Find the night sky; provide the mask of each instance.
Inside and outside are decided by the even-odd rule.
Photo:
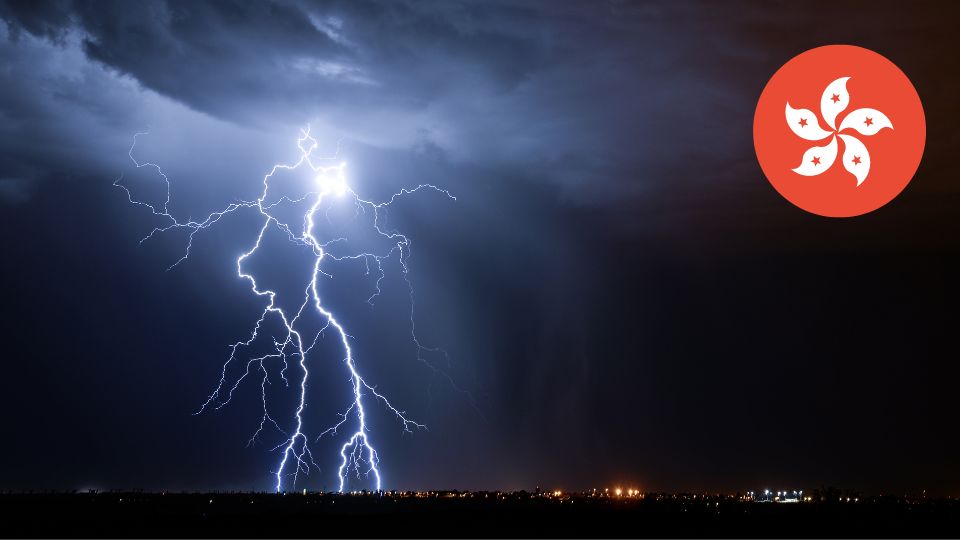
[[[383,298],[372,308],[365,303],[369,283],[330,280],[324,291],[349,324],[366,376],[430,430],[408,435],[381,410],[372,415],[386,488],[589,488],[623,484],[653,490],[813,489],[823,484],[875,493],[960,493],[958,318],[960,253],[960,187],[956,180],[960,22],[956,8],[942,2],[366,2],[0,2],[0,277],[2,282],[0,488],[271,489],[281,436],[274,433],[252,448],[245,447],[259,420],[258,384],[242,385],[234,402],[219,411],[193,415],[215,386],[230,343],[244,336],[264,305],[235,274],[235,260],[256,230],[250,215],[236,215],[197,237],[192,258],[168,272],[187,240],[177,232],[138,244],[157,222],[111,184],[121,173],[145,196],[159,196],[156,176],[132,170],[127,155],[134,132],[145,131],[135,155],[161,165],[172,182],[174,213],[199,217],[235,200],[255,198],[271,165],[293,159],[299,129],[309,123],[324,152],[340,146],[353,188],[376,201],[405,186],[429,182],[450,190],[457,202],[424,192],[392,208],[390,222],[414,240],[410,267],[420,339],[450,351],[449,381],[419,363],[409,337],[404,284],[389,271]],[[766,182],[753,154],[752,127],[755,104],[769,77],[788,59],[812,47],[836,43],[861,45],[887,56],[911,78],[925,106],[928,142],[918,173],[900,197],[874,213],[851,219],[820,218],[792,206]],[[333,354],[320,358],[306,413],[314,433],[337,418],[342,370]],[[313,450],[321,468],[296,487],[335,489],[335,447],[322,442]],[[297,270],[295,257],[260,263],[279,280]]]

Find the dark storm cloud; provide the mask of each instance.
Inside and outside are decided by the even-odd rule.
[[[21,202],[27,200],[39,182],[53,177],[77,177],[85,174],[103,172],[98,168],[108,157],[103,151],[118,134],[113,132],[117,118],[135,117],[134,104],[125,91],[123,84],[105,74],[103,67],[85,62],[79,50],[62,49],[57,45],[26,33],[8,32],[6,27],[0,25],[0,84],[3,88],[0,105],[0,201]],[[58,39],[65,44],[70,38],[63,34]]]
[[[228,121],[260,126],[297,126],[314,119],[347,137],[380,146],[407,148],[428,143],[456,159],[574,188],[577,197],[603,200],[644,188],[638,176],[660,174],[668,167],[670,151],[682,146],[694,159],[715,161],[730,152],[730,111],[748,104],[754,96],[736,90],[719,74],[695,68],[704,54],[703,43],[683,38],[683,32],[699,32],[709,15],[671,2],[637,6],[616,2],[574,4],[369,2],[295,3],[235,2],[148,2],[133,9],[125,2],[64,2],[51,4],[7,6],[3,12],[15,35],[23,31],[60,42],[73,31],[88,59],[134,79],[143,87]],[[705,52],[717,61],[747,54],[715,34]]]
[[[305,14],[297,9],[276,4],[256,2],[184,3],[146,3],[142,9],[132,10],[122,3],[109,7],[96,2],[79,6],[76,16],[78,24],[89,34],[82,44],[90,58],[135,77],[145,86],[199,109],[223,116],[246,117],[256,113],[264,103],[290,101],[295,105],[303,104],[309,92],[322,95],[330,84],[351,77],[350,68],[323,73],[322,67],[310,65],[310,59],[321,58],[337,66],[348,51],[310,23]]]
[[[572,200],[615,201],[665,189],[688,204],[693,201],[685,192],[717,191],[723,197],[736,197],[744,175],[756,169],[750,151],[750,114],[765,80],[786,57],[821,43],[852,41],[891,52],[923,35],[933,38],[932,53],[943,49],[935,3],[914,6],[914,18],[899,18],[896,4],[873,5],[870,24],[847,24],[861,16],[857,4],[838,4],[827,13],[803,4],[632,2],[538,3],[516,2],[144,2],[132,10],[128,2],[65,1],[46,3],[7,3],[0,10],[13,38],[24,32],[47,39],[156,93],[226,121],[284,133],[310,121],[331,133],[383,148],[433,148],[455,161],[482,165],[495,172],[564,186]],[[125,117],[95,85],[88,88],[71,80],[67,89],[102,107],[104,116]],[[921,88],[937,67],[914,57],[907,64]],[[32,85],[9,79],[11,86],[46,108]],[[944,92],[941,85],[929,85],[928,92]]]

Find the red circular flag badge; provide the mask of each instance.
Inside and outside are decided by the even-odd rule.
[[[897,196],[907,185],[919,166],[925,143],[925,117],[918,94],[905,74],[885,57],[867,49],[846,45],[831,45],[811,49],[791,59],[774,74],[761,94],[754,117],[754,144],[759,164],[773,187],[791,203],[811,213],[831,217],[849,217],[864,214],[881,207]]]

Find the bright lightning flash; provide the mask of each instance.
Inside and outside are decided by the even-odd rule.
[[[320,433],[316,440],[326,435],[336,436],[340,427],[355,421],[356,429],[340,447],[339,490],[343,491],[350,476],[374,481],[377,490],[381,491],[382,481],[378,454],[372,442],[365,407],[377,402],[396,417],[405,432],[427,428],[398,409],[360,374],[350,343],[352,338],[329,308],[323,304],[318,284],[321,276],[331,276],[323,268],[324,261],[365,261],[368,270],[374,265],[377,273],[376,288],[368,302],[372,303],[379,294],[384,274],[383,262],[396,254],[411,295],[410,330],[420,361],[452,382],[448,374],[426,362],[422,354],[427,351],[444,351],[423,346],[416,335],[413,319],[413,288],[407,276],[410,240],[400,232],[383,230],[381,222],[388,207],[400,197],[422,190],[434,190],[456,201],[447,190],[428,184],[400,190],[383,203],[362,199],[348,184],[345,177],[346,164],[333,158],[316,158],[311,156],[318,145],[307,127],[297,141],[299,160],[292,165],[278,164],[263,178],[263,189],[258,199],[233,203],[199,221],[178,219],[170,212],[171,182],[157,164],[140,162],[132,155],[140,133],[135,135],[128,154],[135,167],[153,169],[166,184],[166,198],[162,204],[145,202],[135,197],[120,177],[113,183],[124,190],[130,203],[146,207],[166,224],[153,229],[141,242],[161,233],[177,229],[188,230],[185,252],[170,268],[190,257],[195,234],[218,223],[224,216],[242,209],[256,210],[262,218],[262,225],[252,246],[236,259],[237,276],[249,282],[251,292],[267,302],[247,338],[232,344],[218,384],[197,412],[220,408],[229,403],[235,390],[251,372],[261,373],[262,416],[258,428],[250,440],[251,445],[268,424],[287,437],[273,449],[283,451],[275,474],[275,490],[282,492],[286,481],[294,488],[299,474],[309,474],[312,467],[320,470],[313,458],[304,424],[304,411],[307,400],[310,353],[322,334],[329,329],[338,337],[344,355],[342,359],[348,371],[352,400],[339,415],[339,422]],[[279,307],[276,291],[260,286],[255,276],[244,268],[244,262],[259,250],[265,234],[272,229],[279,231],[293,243],[306,249],[312,256],[312,269],[296,311]],[[329,252],[328,247],[344,238],[322,242],[315,236],[316,218],[325,198],[349,196],[359,212],[372,212],[372,233],[387,242],[390,247],[381,253],[367,252],[338,255]],[[299,400],[294,413],[292,433],[283,429],[269,411],[266,387],[270,382],[266,365],[267,360],[281,361],[283,365],[280,375],[289,386],[286,372],[290,361],[298,362],[302,375],[299,382]],[[315,177],[312,190],[295,197],[285,196],[270,200],[272,179],[279,170],[293,171],[307,166]],[[271,353],[243,359],[243,349],[249,349],[261,338],[262,328],[269,318],[278,321],[283,325],[280,337],[272,336]],[[299,225],[295,226],[279,216],[277,210],[282,204],[308,206]],[[301,324],[304,312],[311,307],[324,321],[319,331],[307,335]],[[235,379],[228,376],[228,366],[245,360],[247,368]]]

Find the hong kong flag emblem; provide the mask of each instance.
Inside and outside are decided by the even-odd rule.
[[[791,59],[774,74],[762,92],[754,117],[754,143],[760,166],[773,187],[791,203],[814,214],[832,217],[852,217],[876,210],[895,198],[911,180],[921,160],[925,141],[925,118],[918,94],[905,74],[893,63],[873,51],[849,45],[830,45],[809,50]]]

